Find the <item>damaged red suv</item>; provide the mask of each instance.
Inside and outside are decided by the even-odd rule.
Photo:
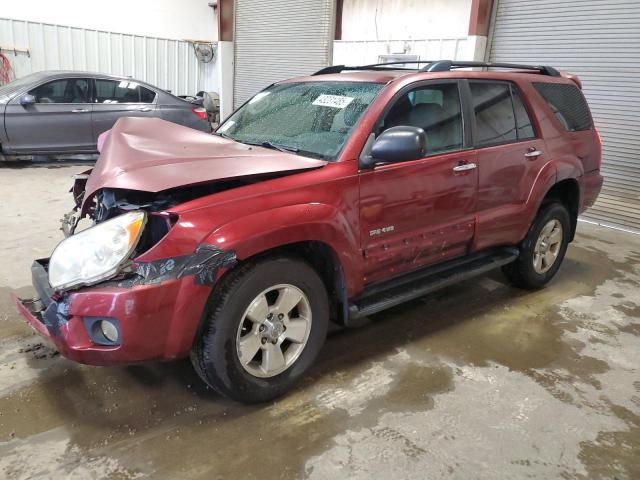
[[[549,67],[440,61],[410,70],[388,64],[359,67],[331,66],[311,76],[279,82],[254,96],[210,135],[157,119],[123,118],[102,138],[101,155],[92,171],[77,178],[73,190],[77,208],[63,220],[67,236],[47,259],[35,260],[32,270],[37,299],[15,301],[18,309],[36,331],[49,338],[67,358],[87,364],[108,365],[190,357],[201,378],[218,392],[244,402],[267,401],[285,392],[309,368],[323,345],[330,320],[349,326],[369,315],[500,266],[515,286],[541,288],[555,275],[574,236],[578,215],[594,202],[601,188],[601,145],[578,79]],[[75,232],[78,218],[90,217],[92,227]],[[485,67],[473,72],[463,67]]]

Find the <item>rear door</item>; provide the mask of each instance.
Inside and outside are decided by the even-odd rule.
[[[131,79],[117,80],[96,78],[94,82],[95,86],[93,100],[94,101],[92,115],[93,137],[95,142],[100,134],[110,129],[119,117],[158,117],[157,106],[157,93]]]
[[[427,134],[428,154],[425,158],[390,164],[382,164],[360,172],[360,208],[361,240],[364,253],[365,283],[371,283],[424,265],[467,254],[473,240],[478,177],[475,152],[469,149],[470,139],[463,122],[461,97],[457,81],[434,81],[422,83],[399,94],[378,123],[376,135],[393,126],[408,125],[423,128]]]
[[[474,144],[477,150],[479,177],[477,230],[475,248],[480,249],[496,245],[508,245],[518,243],[522,238],[517,238],[522,229],[523,221],[523,209],[540,170],[549,160],[545,143],[536,133],[530,112],[519,89],[514,83],[504,81],[482,80],[468,82],[473,113],[474,135]]]
[[[90,100],[90,81],[86,78],[64,78],[46,82],[26,92],[34,96],[37,103],[30,105],[20,105],[21,94],[14,97],[7,105],[5,115],[5,127],[10,146],[15,153],[80,152],[95,151],[95,144],[92,133],[91,116],[92,104]]]

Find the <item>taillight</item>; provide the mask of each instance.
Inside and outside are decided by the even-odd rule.
[[[206,109],[201,107],[194,107],[193,109],[192,107],[192,112],[201,119],[206,120],[208,117]]]

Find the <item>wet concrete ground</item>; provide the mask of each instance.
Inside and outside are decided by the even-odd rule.
[[[580,223],[577,241],[570,246],[563,268],[549,287],[533,293],[508,286],[499,272],[439,292],[373,317],[371,324],[360,329],[335,331],[330,337],[317,364],[294,392],[271,404],[246,407],[221,398],[203,387],[187,361],[116,368],[87,367],[71,363],[47,348],[18,317],[8,299],[9,290],[29,296],[29,266],[33,257],[47,256],[60,238],[57,220],[71,204],[66,194],[71,175],[87,168],[77,166],[0,169],[0,249],[3,258],[0,273],[0,478],[191,478],[214,479],[290,478],[421,479],[579,478],[640,479],[640,237]]]

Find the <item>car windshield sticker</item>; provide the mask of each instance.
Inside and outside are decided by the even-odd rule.
[[[312,104],[315,105],[343,109],[349,105],[354,99],[353,97],[333,95],[322,94],[315,99]]]

